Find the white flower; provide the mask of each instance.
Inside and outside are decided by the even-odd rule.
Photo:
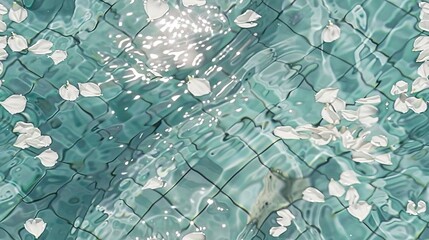
[[[182,2],[185,7],[196,6],[202,6],[206,4],[206,0],[182,0]]]
[[[371,210],[371,205],[370,205],[364,201],[359,201],[358,203],[351,205],[347,208],[347,209],[350,214],[358,219],[362,222],[369,214]]]
[[[28,48],[27,40],[22,36],[14,34],[12,36],[8,38],[8,45],[11,50],[15,52],[19,52],[24,50]]]
[[[333,179],[331,177],[331,179],[328,186],[329,194],[333,196],[340,197],[345,193],[345,190],[343,186]]]
[[[11,96],[4,100],[5,101],[0,102],[0,105],[4,107],[10,114],[15,114],[23,112],[25,109],[27,101],[25,97],[21,95],[11,95]]]
[[[206,238],[204,234],[205,233],[199,232],[192,232],[194,233],[190,233],[186,235],[181,239],[183,240],[205,240]]]
[[[28,15],[27,10],[21,7],[19,4],[13,3],[12,7],[9,12],[9,18],[12,22],[13,21],[17,23],[20,23],[26,19]]]
[[[276,127],[273,132],[274,135],[283,139],[300,139],[300,137],[296,130],[289,126],[279,126],[281,127]]]
[[[65,51],[59,50],[55,50],[57,51],[54,51],[52,55],[49,56],[50,59],[51,57],[52,61],[53,59],[54,65],[56,65],[64,61],[67,57],[67,52]]]
[[[196,78],[189,76],[188,79],[187,85],[189,92],[193,95],[197,97],[209,94],[211,91],[211,87],[209,81],[204,78]]]
[[[47,224],[40,218],[37,218],[33,219],[29,219],[25,222],[24,226],[26,230],[36,238],[36,239],[39,238],[44,231],[46,227]]]
[[[287,230],[287,228],[283,226],[278,226],[280,227],[273,227],[271,228],[269,234],[270,232],[270,235],[274,237],[278,237],[282,234]]]
[[[256,21],[261,18],[261,15],[260,15],[252,10],[247,10],[244,13],[236,17],[237,18],[233,21],[240,27],[243,28],[251,28],[257,26],[257,22]]]
[[[323,29],[322,34],[322,40],[325,42],[332,42],[340,38],[341,33],[341,29],[336,25],[329,21],[329,24]]]
[[[78,98],[79,94],[79,91],[75,86],[71,85],[67,80],[67,83],[60,88],[59,91],[60,96],[65,100],[70,101],[74,101]]]
[[[352,186],[347,190],[345,197],[345,200],[348,201],[349,205],[352,205],[357,203],[359,199],[360,196],[359,195],[356,189]]]
[[[44,165],[46,167],[53,167],[57,162],[59,156],[58,155],[56,152],[50,149],[48,149],[46,150],[37,156],[36,157],[37,159],[38,157],[41,162],[43,166]]]
[[[323,103],[333,103],[337,98],[337,94],[338,96],[339,89],[333,88],[324,88],[317,92],[315,96],[316,102]]]
[[[143,186],[143,190],[146,189],[156,189],[161,188],[165,186],[165,182],[161,180],[161,179],[157,177],[152,177],[154,178],[149,179],[145,185]]]
[[[47,40],[41,39],[40,39],[33,45],[28,48],[29,51],[35,54],[47,54],[53,52],[50,50],[53,45],[53,43]]]
[[[346,170],[341,173],[339,182],[343,185],[345,186],[349,186],[355,184],[360,183],[356,176],[355,172],[351,170]]]
[[[425,77],[420,77],[416,79],[415,79],[412,84],[412,88],[411,93],[414,93],[419,92],[428,88],[429,88],[429,80]]]
[[[408,83],[404,81],[400,80],[402,81],[399,81],[392,86],[390,93],[393,95],[398,95],[403,93],[407,93],[408,89]]]
[[[99,86],[97,84],[93,83],[78,83],[79,91],[80,89],[80,94],[85,97],[90,97],[101,96],[101,90]]]
[[[420,200],[417,205],[417,209],[416,206],[416,205],[413,201],[409,200],[407,205],[407,209],[406,212],[411,215],[420,215],[418,214],[426,212],[426,203],[424,201]]]
[[[144,8],[150,20],[154,20],[160,18],[166,14],[169,10],[169,6],[167,2],[163,0],[145,0],[144,4]]]
[[[324,196],[318,189],[311,187],[309,187],[305,189],[302,194],[303,194],[303,200],[310,202],[324,202]]]

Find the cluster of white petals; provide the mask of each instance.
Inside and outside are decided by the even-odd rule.
[[[31,147],[38,148],[38,149],[50,146],[52,142],[51,137],[41,134],[41,131],[37,128],[31,123],[26,123],[21,121],[16,123],[13,132],[19,133],[19,134],[14,144],[14,146],[19,148],[24,149]],[[53,167],[56,163],[58,159],[58,154],[51,149],[46,149],[46,150],[37,156],[36,156],[41,162],[45,167]]]
[[[290,226],[295,217],[288,209],[284,209],[277,211],[277,213],[279,216],[276,220],[276,221],[279,225],[280,226],[272,227],[270,230],[270,235],[274,237],[278,237],[286,231],[288,226]]]
[[[417,98],[413,96],[408,96],[409,87],[407,82],[401,80],[394,84],[391,89],[390,94],[399,96],[394,103],[394,109],[399,112],[404,113],[408,112],[410,110],[418,114],[427,111],[427,102],[421,98]],[[420,77],[415,80],[412,85],[412,89],[411,93],[415,93],[423,90],[427,88],[427,84],[429,87],[429,80],[425,77]],[[427,67],[427,63],[425,63],[418,69]]]
[[[385,148],[388,144],[387,138],[382,135],[373,135],[367,129],[379,121],[377,116],[378,110],[375,106],[381,102],[381,97],[377,95],[359,99],[355,101],[356,109],[346,109],[346,102],[338,97],[339,90],[335,88],[324,88],[315,94],[315,101],[326,105],[322,108],[321,118],[329,124],[315,127],[308,124],[299,126],[295,128],[288,126],[281,126],[274,129],[273,134],[283,139],[308,139],[317,145],[326,145],[333,141],[339,140],[345,148],[352,152],[352,160],[356,162],[363,162],[368,163],[373,162],[377,162],[381,164],[392,165],[389,153],[378,154],[377,148]],[[336,125],[340,124],[343,119],[350,122],[359,122],[362,128],[351,130],[346,126],[338,127]]]
[[[78,83],[78,85],[79,89],[67,81],[67,83],[62,86],[59,90],[59,94],[64,100],[69,101],[75,101],[79,96],[80,95],[84,97],[95,97],[103,95],[100,88],[98,84],[92,83]]]
[[[426,212],[426,203],[422,200],[418,201],[417,206],[416,205],[413,201],[409,200],[407,205],[407,209],[406,211],[408,214],[416,216],[422,213]]]

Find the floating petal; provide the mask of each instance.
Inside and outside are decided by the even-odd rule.
[[[417,72],[419,76],[423,78],[427,78],[429,75],[429,61],[426,61],[419,66],[421,67],[419,67]]]
[[[393,164],[391,160],[390,154],[388,153],[384,154],[383,154],[375,156],[375,161],[381,164],[387,165],[391,165]]]
[[[147,183],[143,186],[143,190],[146,189],[156,189],[164,187],[165,184],[166,183],[157,177],[155,177],[150,179],[149,179]]]
[[[416,211],[417,213],[418,214],[426,212],[426,203],[422,200],[420,200],[417,205]]]
[[[67,57],[67,52],[65,51],[59,50],[55,50],[57,51],[54,51],[52,55],[48,56],[52,59],[54,63],[54,65],[56,65],[64,61]]]
[[[33,45],[28,48],[29,51],[35,54],[47,54],[52,52],[51,49],[51,48],[53,45],[53,43],[47,40],[41,39],[40,39]]]
[[[6,50],[0,48],[0,61],[6,60],[8,56],[8,52],[7,54]]]
[[[269,232],[271,236],[275,237],[279,237],[282,233],[283,234],[287,229],[288,228],[281,226],[277,227],[272,227]]]
[[[48,149],[46,150],[37,156],[35,157],[38,158],[39,158],[43,166],[44,165],[46,167],[52,167],[56,164],[59,157],[57,153],[54,151],[50,149]]]
[[[424,49],[426,50],[421,51],[417,59],[416,58],[416,62],[423,62],[429,60],[429,49]],[[428,32],[429,30],[429,21],[425,21],[425,26],[427,29]],[[422,28],[422,22],[418,25]]]
[[[404,113],[408,112],[409,110],[408,104],[406,102],[406,98],[405,94],[401,94],[400,97],[395,100],[394,105],[394,110],[399,112]]]
[[[74,86],[67,82],[68,83],[64,85],[59,89],[59,93],[61,97],[65,100],[70,101],[74,101],[78,98],[79,94],[79,90]]]
[[[160,18],[166,14],[169,10],[169,6],[167,2],[163,0],[146,0],[144,3],[144,8],[150,20],[154,20]]]
[[[29,133],[31,130],[35,129],[34,125],[31,123],[27,123],[20,121],[16,123],[14,127],[13,132],[17,132],[23,134]]]
[[[19,35],[12,35],[12,36],[8,38],[8,45],[11,50],[15,52],[19,52],[24,50],[28,48],[27,40],[23,37]]]
[[[416,209],[416,205],[413,201],[409,200],[407,204],[407,208],[406,212],[411,215],[415,215],[415,216],[419,214],[417,213]]]
[[[182,0],[182,2],[185,7],[196,6],[202,6],[206,4],[206,0]]]
[[[367,203],[364,201],[359,201],[359,202],[353,205],[350,205],[347,209],[350,214],[355,217],[361,222],[368,216],[371,210],[372,206]]]
[[[261,15],[260,15],[252,10],[247,10],[244,13],[236,17],[237,18],[233,21],[240,27],[243,28],[251,28],[257,26],[257,22],[256,21],[261,18]]]
[[[347,190],[345,197],[345,200],[348,201],[349,205],[352,205],[357,203],[359,199],[360,196],[359,195],[356,189],[352,186]]]
[[[370,154],[364,151],[354,151],[356,152],[352,152],[352,160],[356,162],[365,163],[373,162],[375,159],[373,158],[375,157]]]
[[[29,219],[25,222],[24,226],[26,230],[36,238],[36,239],[39,238],[44,231],[46,227],[47,224],[40,218],[37,218],[33,219]]]
[[[331,178],[330,182],[328,186],[329,194],[333,196],[340,197],[345,193],[345,190],[343,186],[339,183],[333,179]]]
[[[412,84],[412,88],[411,93],[416,93],[429,88],[429,80],[425,77],[418,77],[420,78],[415,79]]]
[[[317,92],[315,96],[316,102],[323,103],[333,103],[337,98],[337,94],[338,96],[339,89],[333,88],[324,88]]]
[[[397,82],[392,86],[390,93],[393,95],[398,95],[403,93],[407,93],[408,89],[408,83],[402,80]]]
[[[335,125],[340,123],[340,118],[339,116],[329,104],[322,109],[321,115],[324,120],[331,124],[333,124]]]
[[[181,239],[183,240],[205,240],[206,238],[204,234],[205,233],[199,232],[192,232],[194,233],[190,233],[186,235]]]
[[[386,147],[388,143],[387,137],[382,135],[377,135],[372,137],[371,142],[374,146],[381,147],[379,146],[383,147]]]
[[[332,42],[340,38],[341,33],[341,29],[336,25],[331,22],[329,22],[329,24],[323,29],[322,34],[322,40],[325,42]]]
[[[274,135],[283,139],[300,139],[300,137],[296,130],[289,126],[279,126],[281,127],[276,127],[273,132]]]
[[[26,142],[29,146],[40,149],[40,148],[47,147],[50,145],[51,145],[52,141],[51,137],[47,136],[40,136],[36,138],[30,138],[26,140]]]
[[[349,121],[354,121],[358,120],[359,116],[358,118],[358,113],[357,111],[349,110],[345,110],[341,111],[341,114],[343,118]]]
[[[2,4],[0,4],[0,15],[4,15],[7,14],[8,11],[6,7]]]
[[[20,113],[23,112],[26,106],[27,100],[24,96],[20,95],[13,95],[9,97],[2,102],[0,102],[0,106],[1,104],[9,113],[14,114]]]
[[[414,97],[410,97],[406,99],[405,102],[409,109],[413,110],[414,112],[419,114],[420,113],[425,112],[427,109],[427,104],[425,100]]]
[[[415,39],[413,49],[412,51],[421,51],[427,49],[429,49],[429,36],[420,36]]]
[[[93,83],[78,83],[79,91],[80,89],[80,94],[85,97],[92,97],[101,96],[101,90],[99,86],[97,84]]]
[[[0,49],[4,49],[7,45],[7,36],[0,36]]]
[[[318,189],[311,187],[309,187],[303,191],[303,200],[310,202],[324,202],[324,196]]]
[[[6,31],[7,27],[6,23],[0,19],[0,32],[2,32]]]
[[[187,83],[189,92],[193,95],[197,97],[209,94],[211,91],[211,87],[209,81],[204,78],[198,78],[188,77],[189,81]]]
[[[277,211],[277,213],[280,217],[281,218],[277,218],[277,223],[282,226],[286,227],[290,225],[293,219],[295,219],[295,216],[287,209],[282,209],[284,210]]]
[[[19,4],[13,3],[12,7],[9,12],[9,18],[12,22],[13,21],[17,23],[20,23],[25,20],[28,16],[27,10],[21,7]]]
[[[356,103],[361,104],[367,104],[376,105],[380,103],[381,101],[381,97],[378,95],[373,96],[364,98],[361,98],[357,100],[356,99]]]
[[[339,182],[343,185],[346,186],[348,186],[359,183],[361,182],[358,180],[356,175],[354,171],[350,170],[347,170],[341,173]]]

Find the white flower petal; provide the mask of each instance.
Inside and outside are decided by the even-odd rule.
[[[181,239],[183,240],[205,240],[206,238],[205,234],[201,232],[192,232],[194,233],[190,233],[186,235]]]
[[[404,113],[408,112],[409,110],[408,104],[406,102],[406,98],[405,94],[401,94],[400,97],[397,98],[394,103],[394,110],[399,112]]]
[[[209,94],[211,91],[211,87],[209,81],[204,78],[200,78],[188,77],[188,79],[189,79],[187,83],[189,92],[193,95],[197,97]]]
[[[346,106],[346,102],[343,100],[339,98],[336,98],[331,104],[331,105],[333,108],[335,112],[339,113],[340,111],[345,110]]]
[[[30,138],[26,140],[26,142],[29,146],[40,149],[40,148],[47,147],[52,143],[52,141],[51,137],[47,136],[40,136],[36,138]]]
[[[335,125],[340,123],[340,118],[339,116],[330,105],[326,105],[322,110],[321,115],[324,120],[331,124],[333,124]]]
[[[345,130],[342,134],[341,132],[341,138],[343,146],[348,149],[352,148],[352,147],[356,142],[353,136],[349,130]]]
[[[384,154],[383,154],[375,156],[375,161],[381,164],[387,165],[391,165],[393,164],[391,160],[390,154],[388,153]]]
[[[410,214],[411,215],[415,215],[415,216],[419,214],[417,213],[416,209],[416,205],[413,201],[409,200],[407,204],[407,208],[406,213]]]
[[[358,180],[356,175],[354,171],[350,170],[347,170],[341,173],[339,182],[343,185],[346,186],[348,186],[359,183],[361,182]]]
[[[415,39],[413,49],[412,51],[421,51],[427,49],[429,49],[429,36],[420,36]]]
[[[417,213],[418,214],[426,212],[426,203],[422,200],[420,200],[417,205],[416,211]]]
[[[419,67],[417,72],[420,77],[427,78],[429,75],[429,61],[426,61],[419,66],[421,67]]]
[[[374,95],[376,96],[365,97],[367,98],[361,98],[357,100],[356,99],[356,103],[361,104],[367,104],[376,105],[380,103],[381,103],[381,97],[378,95]]]
[[[0,49],[0,61],[6,60],[8,56],[8,54],[6,50],[4,49]]]
[[[4,49],[7,45],[7,36],[0,36],[0,49]]]
[[[349,205],[353,205],[357,203],[359,199],[360,196],[359,195],[356,189],[352,186],[347,190],[345,197],[345,200],[348,201]]]
[[[35,129],[34,125],[31,123],[27,123],[20,121],[16,123],[14,127],[13,132],[17,132],[22,134],[29,133],[30,131]]]
[[[13,21],[17,23],[20,23],[25,20],[28,16],[27,10],[21,7],[19,4],[13,3],[12,7],[9,11],[9,18],[12,22]]]
[[[379,146],[383,147],[386,147],[388,143],[387,137],[382,135],[377,135],[372,137],[371,142],[374,146],[381,147]]]
[[[2,4],[0,4],[0,15],[4,15],[7,14],[8,11],[6,7]]]
[[[169,10],[169,6],[167,2],[163,0],[145,0],[144,4],[144,8],[150,20],[154,20],[160,18],[166,14]]]
[[[56,164],[59,157],[57,153],[54,151],[50,149],[48,149],[46,150],[37,156],[36,157],[37,159],[38,157],[41,162],[43,166],[44,165],[46,167],[52,167]]]
[[[99,86],[97,84],[93,83],[78,83],[79,88],[80,92],[81,95],[85,97],[90,97],[101,96],[101,90]]]
[[[182,2],[185,7],[196,6],[202,6],[206,4],[206,0],[182,0]]]
[[[423,62],[429,60],[429,49],[424,49],[426,50],[421,51],[417,59],[416,58],[416,62]],[[425,21],[424,26],[422,22],[421,21],[419,25],[423,30],[423,25],[427,30],[428,32],[429,30],[429,21]]]
[[[425,112],[427,109],[427,102],[422,99],[417,98],[413,97],[410,97],[406,99],[405,102],[409,109],[413,110],[414,112],[419,114],[420,113]]]
[[[164,187],[165,183],[164,181],[157,177],[152,177],[154,178],[149,179],[145,185],[143,186],[143,190],[146,189],[156,189]]]
[[[282,226],[278,226],[280,227],[272,227],[270,230],[270,235],[274,237],[278,237],[282,234],[287,230],[287,228]]]
[[[25,229],[37,239],[38,238],[41,236],[45,229],[47,224],[40,218],[36,218],[34,219],[28,219],[25,223],[24,225]]]
[[[371,105],[363,105],[358,108],[358,117],[360,118],[369,116],[373,116],[377,114],[378,113],[378,109],[375,106]]]
[[[402,81],[399,81],[392,86],[390,93],[393,95],[398,95],[403,93],[407,93],[408,89],[408,83],[404,81],[400,80]]]
[[[324,88],[317,92],[315,96],[316,102],[323,103],[333,103],[337,98],[337,94],[338,96],[339,89],[333,88]]]
[[[276,127],[273,132],[274,135],[283,139],[300,139],[300,137],[296,130],[289,126],[279,126],[281,127]]]
[[[411,93],[416,93],[426,89],[429,88],[429,80],[425,77],[420,77],[416,79],[415,79],[412,84],[412,88]]]
[[[79,90],[74,86],[67,82],[68,83],[64,85],[59,89],[59,93],[61,97],[65,100],[70,101],[74,101],[78,98],[79,94]]]
[[[352,152],[352,160],[356,162],[365,163],[369,163],[374,161],[375,160],[374,156],[364,151],[356,151]]]
[[[292,220],[296,218],[295,217],[288,209],[284,209],[276,212],[281,217],[276,219],[276,220],[279,225],[286,227],[290,225],[291,225]]]
[[[47,40],[41,39],[40,39],[33,45],[28,48],[29,51],[35,54],[47,54],[52,52],[51,49],[51,48],[53,45],[53,43]]]
[[[421,2],[419,3],[419,7],[420,7],[422,12],[427,13],[429,13],[429,3],[425,2]]]
[[[347,209],[350,214],[358,219],[362,222],[369,214],[371,210],[372,206],[367,203],[364,201],[359,201],[359,202],[353,205],[350,205]]]
[[[331,22],[329,22],[329,24],[323,29],[322,34],[322,40],[325,42],[332,42],[340,38],[341,33],[341,29],[336,25]]]
[[[0,32],[2,32],[6,31],[7,27],[6,23],[0,19]]]
[[[6,99],[2,102],[0,102],[0,105],[4,107],[10,114],[15,114],[23,112],[25,109],[27,101],[25,97],[21,95],[12,95]]]
[[[28,48],[27,40],[22,36],[18,35],[12,35],[12,36],[8,38],[8,45],[11,50],[15,52],[19,52],[24,50]]]
[[[309,187],[305,189],[302,194],[303,194],[303,198],[302,199],[309,202],[324,202],[324,196],[318,189],[311,187]]]
[[[260,15],[252,10],[247,10],[244,13],[236,17],[236,18],[234,21],[239,27],[244,28],[251,28],[257,26],[257,25],[256,21],[261,18],[261,15]]]
[[[358,113],[357,111],[349,110],[345,110],[341,111],[341,113],[342,117],[348,121],[354,121],[358,120]]]
[[[59,50],[55,50],[57,51],[54,51],[52,55],[49,56],[50,59],[51,57],[52,61],[53,59],[54,65],[56,65],[64,61],[67,57],[67,52],[65,51]]]
[[[339,183],[333,179],[331,177],[331,179],[328,186],[329,194],[333,196],[340,197],[345,193],[345,190],[343,186]]]

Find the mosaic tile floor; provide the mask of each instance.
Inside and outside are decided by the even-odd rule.
[[[415,89],[420,63],[415,62],[420,53],[413,50],[416,38],[428,34],[419,26],[425,7],[413,0],[187,0],[195,5],[184,7],[185,1],[139,0],[22,0],[14,3],[10,0],[0,0],[0,4],[13,14],[3,13],[4,30],[0,35],[9,37],[0,77],[3,81],[0,88],[0,195],[0,239],[33,239],[38,230],[41,239],[57,240],[68,239],[140,239],[228,240],[237,239],[429,239],[428,214],[408,202],[429,201],[428,129],[428,116],[418,99],[429,99],[428,90],[407,96],[398,81],[403,80]],[[370,130],[372,147],[381,147],[376,156],[365,154],[359,149],[345,147],[345,132],[350,131],[363,141],[362,132]],[[362,116],[361,109],[346,111],[344,107],[356,109],[356,99],[380,96],[378,105],[364,104],[374,114]],[[209,80],[210,93],[198,97],[189,87],[194,78]],[[330,21],[341,30],[341,36],[333,42],[323,42],[322,36]],[[275,230],[284,231],[277,217],[288,210],[293,216],[286,224],[288,229],[275,238]],[[253,21],[241,23],[235,20],[249,9],[261,16]],[[17,132],[18,122],[33,124],[32,133],[38,132],[37,139],[31,138],[27,132]],[[26,109],[20,112],[17,101],[7,104],[7,97],[25,95]],[[58,161],[40,156],[48,147],[58,154]],[[330,107],[335,97],[348,103],[339,110]],[[51,50],[33,44],[42,39],[52,42]],[[323,94],[326,89],[339,89],[322,96],[333,100],[317,100],[316,93]],[[84,94],[83,83],[96,83],[101,90],[101,95],[89,84]],[[47,224],[42,227],[28,220],[38,218]],[[340,113],[347,119],[357,115],[354,121],[336,120]],[[38,138],[42,136],[50,136],[52,143],[47,144]],[[25,147],[17,147],[17,140],[22,136]],[[63,61],[55,62],[65,51],[68,55]],[[367,214],[361,212],[364,203],[369,205]],[[57,55],[38,53],[57,50]],[[398,98],[404,100],[403,105],[395,105]],[[287,131],[275,135],[276,128]],[[401,106],[406,108],[406,114],[398,111]],[[330,125],[322,134],[319,128]],[[330,185],[331,178],[337,185]]]

